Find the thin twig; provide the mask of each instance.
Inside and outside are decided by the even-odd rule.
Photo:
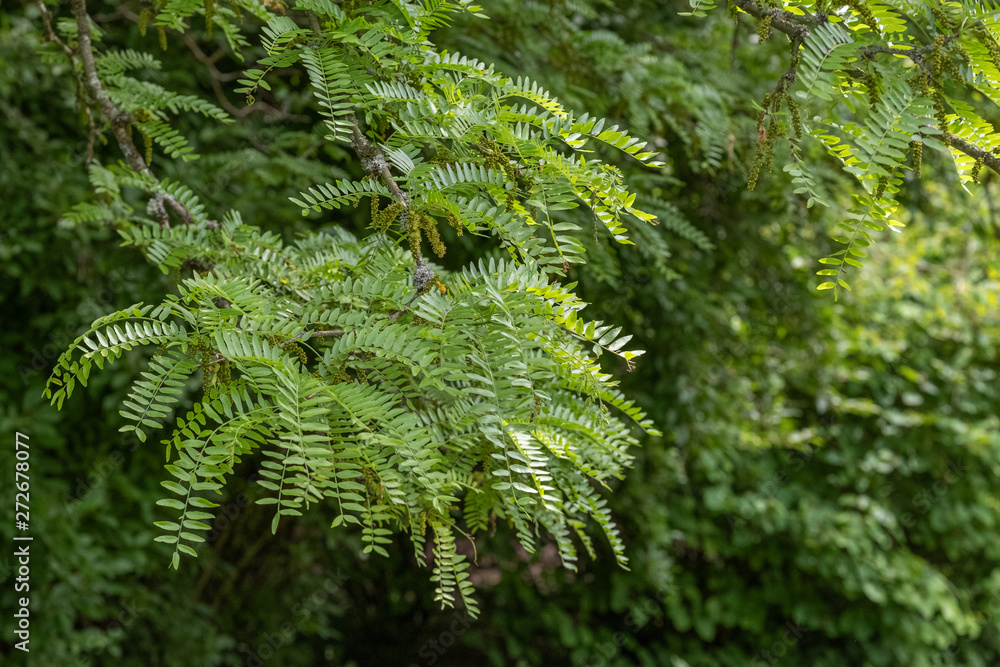
[[[418,289],[417,293],[405,304],[403,309],[395,311],[390,315],[389,320],[394,321],[398,319],[402,315],[408,311],[410,307],[421,294],[423,290]]]
[[[303,331],[291,339],[278,344],[278,347],[283,347],[286,345],[296,342],[309,340],[313,338],[327,337],[342,336],[347,332],[342,329],[335,329],[337,330]]]
[[[314,338],[321,337],[338,336],[342,336],[346,333],[345,330],[339,329],[337,330],[332,330],[316,331],[310,332],[309,339]]]
[[[43,21],[46,40],[56,43],[67,55],[71,61],[75,60],[75,52],[59,38],[55,33],[52,27],[51,22],[52,16],[45,4],[43,0],[38,0],[37,4],[40,10]]]
[[[205,65],[210,77],[210,83],[220,105],[228,112],[235,117],[245,117],[256,111],[261,112],[270,117],[297,122],[307,122],[311,120],[309,116],[301,114],[291,114],[260,100],[256,101],[252,106],[239,108],[229,100],[225,93],[221,83],[233,81],[244,75],[240,72],[223,72],[218,69],[215,64],[223,54],[221,50],[210,56],[203,51],[194,36],[185,31],[181,36],[185,44],[196,58]],[[126,12],[125,17],[137,20],[138,16],[131,12]]]

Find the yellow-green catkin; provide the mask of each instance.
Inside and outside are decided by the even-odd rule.
[[[960,44],[956,44],[954,49],[960,58],[963,64],[969,67],[972,63],[972,58],[968,51],[965,47]],[[960,72],[957,65],[955,65],[955,71]]]
[[[877,34],[882,34],[876,18],[871,8],[865,3],[858,0],[846,0],[845,4],[853,10],[860,16],[862,20],[871,30]]]
[[[931,92],[931,97],[935,110],[935,117],[939,123],[940,129],[946,133],[949,131],[949,123],[947,117],[947,109],[943,92],[938,88],[933,88]]]
[[[774,155],[774,150],[776,141],[782,134],[781,129],[776,118],[772,117],[768,127],[767,136],[764,143],[764,159],[761,166],[765,171],[771,168]]]
[[[747,187],[748,191],[754,191],[759,177],[761,158],[761,153],[759,145],[753,156],[748,178],[748,183]]]
[[[419,213],[411,211],[409,215],[409,223],[406,228],[407,238],[411,253],[415,257],[420,256],[421,237],[419,219]]]
[[[881,78],[879,74],[875,72],[869,72],[862,80],[867,92],[870,106],[870,111],[875,112],[881,101],[881,93],[880,88],[881,82]]]
[[[158,25],[157,30],[159,38],[159,43],[161,50],[167,50],[167,38],[165,30],[163,27]]]
[[[152,16],[152,10],[148,8],[144,8],[140,13],[138,19],[138,25],[141,36],[145,37],[147,33],[147,29],[149,21]]]
[[[432,158],[427,160],[427,164],[433,164],[442,165],[457,161],[456,158],[450,149],[446,146],[441,145],[437,147],[436,155]]]
[[[451,211],[447,211],[446,218],[450,226],[456,230],[458,236],[462,236],[464,229],[464,225],[461,218],[457,213]]]
[[[382,218],[380,222],[380,225],[384,232],[400,215],[404,208],[402,203],[397,201],[392,204],[383,211]]]
[[[961,71],[959,67],[957,59],[953,57],[945,57],[942,61],[944,72],[950,76],[958,78],[961,77]],[[956,46],[953,51],[963,58],[964,61],[968,62],[968,57],[967,53],[963,55],[964,50]]]
[[[205,12],[206,32],[206,36],[210,38],[212,35],[215,10],[215,0],[205,0]]]
[[[773,14],[769,13],[763,16],[758,20],[757,31],[760,43],[766,42],[769,38],[771,33]],[[777,0],[761,0],[759,4],[764,8],[779,10],[781,6]]]
[[[793,132],[796,138],[796,141],[801,142],[803,135],[803,127],[801,122],[800,111],[797,103],[792,98],[789,94],[784,97],[785,104],[789,111]]]
[[[946,58],[945,53],[947,45],[947,40],[944,35],[938,35],[934,37],[933,48],[931,55],[931,59],[932,69],[935,75],[940,75],[945,69],[945,64]]]
[[[444,256],[446,249],[440,237],[437,227],[437,221],[431,216],[423,213],[420,217],[420,224],[433,251],[439,258]]]
[[[757,121],[758,129],[763,127],[767,112],[772,105],[772,93],[765,93],[762,104],[762,109],[757,116]]]
[[[947,14],[937,2],[927,3],[933,16],[938,23],[949,32],[955,32],[955,25]]]
[[[532,173],[526,171],[523,176],[520,177],[521,183],[524,191],[529,192],[533,191],[535,184],[534,177]]]
[[[151,137],[147,134],[141,132],[144,140],[145,158],[147,165],[149,165],[152,163],[153,155],[153,141]]]
[[[294,354],[303,365],[307,365],[308,359],[306,352],[298,342],[290,342],[285,345],[284,349]]]
[[[385,233],[394,221],[399,217],[403,210],[403,206],[401,202],[395,201],[384,209],[379,210],[378,206],[377,195],[372,195],[372,227],[377,231]]]
[[[889,179],[884,176],[880,176],[877,181],[875,192],[875,199],[881,199],[887,187]]]
[[[748,177],[748,191],[754,191],[756,187],[761,169],[763,165],[765,151],[766,135],[765,127],[762,123],[759,127],[759,138],[752,159]]]
[[[798,41],[793,41],[790,46],[790,60],[789,65],[791,70],[797,70],[801,60],[801,54],[802,46]]]
[[[221,384],[227,388],[231,386],[232,381],[231,376],[231,364],[227,358],[220,363],[218,373],[218,378]]]
[[[984,158],[977,158],[970,173],[970,175],[974,183],[980,183],[979,177],[981,170],[984,165]]]
[[[762,44],[768,40],[771,34],[772,15],[765,15],[758,21],[757,28],[757,34],[759,38],[759,42]]]
[[[1000,47],[990,33],[985,27],[979,26],[970,31],[973,36],[986,48],[992,61],[997,69],[1000,70]]]
[[[331,384],[339,384],[352,382],[350,376],[346,370],[346,365],[342,365],[342,366],[332,371],[329,376]]]
[[[362,471],[363,478],[365,483],[367,497],[370,503],[381,496],[381,485],[373,469],[366,467]]]
[[[484,165],[488,168],[504,172],[508,180],[512,182],[516,182],[517,178],[516,170],[508,157],[494,140],[482,135],[478,140],[480,150],[483,154],[484,158]]]
[[[201,348],[200,362],[199,366],[202,371],[203,390],[211,387],[215,385],[216,374],[212,364],[213,356],[212,352],[206,347]]]
[[[911,143],[913,163],[914,176],[919,179],[922,175],[922,161],[923,143],[919,141],[915,141]]]

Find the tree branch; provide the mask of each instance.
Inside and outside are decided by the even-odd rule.
[[[731,0],[734,4],[748,14],[758,19],[771,17],[771,27],[789,36],[794,44],[803,42],[810,34],[809,28],[819,25],[827,21],[826,15],[816,14],[799,15],[777,9],[759,6],[754,0]],[[868,45],[861,48],[862,55],[867,56],[883,53],[908,57],[917,65],[926,76],[933,78],[933,73],[924,56],[935,48],[933,44],[911,49],[903,49],[878,45]],[[953,148],[977,160],[982,160],[983,164],[1000,174],[1000,157],[993,154],[953,134],[946,134],[944,139]],[[779,83],[778,89],[786,90],[794,80],[794,73],[786,72]],[[957,38],[958,32],[945,36],[949,42]]]
[[[42,0],[38,0],[37,4],[43,20],[45,40],[54,43],[61,48],[68,58],[80,89],[84,87],[79,75],[77,66],[76,52],[71,48],[56,35],[51,24],[52,15]],[[85,166],[89,168],[93,158],[95,139],[97,132],[93,111],[89,104],[83,104],[86,115],[89,129],[87,147],[85,153]]]
[[[83,83],[87,93],[99,106],[102,112],[111,124],[112,130],[124,155],[127,164],[136,172],[151,176],[153,175],[137,150],[127,129],[130,119],[128,115],[119,111],[104,88],[98,76],[93,50],[90,26],[86,6],[86,0],[72,0],[72,6],[78,29],[79,53],[84,73]]]
[[[967,141],[956,135],[952,134],[948,134],[944,136],[947,144],[956,149],[977,160],[982,160],[983,164],[989,167],[1000,174],[1000,157]]]
[[[79,45],[77,51],[83,70],[81,81],[87,96],[100,110],[110,123],[112,131],[128,166],[137,172],[155,179],[154,175],[137,149],[132,139],[130,126],[133,119],[126,113],[119,111],[100,81],[94,55],[89,18],[85,0],[72,0],[71,3],[77,27]],[[191,224],[194,220],[187,208],[167,193],[155,193],[150,204],[159,218],[163,226],[169,228],[169,222],[164,206],[165,202],[181,217],[185,224]]]
[[[402,205],[405,210],[409,210],[407,195],[399,187],[393,178],[383,151],[377,146],[373,145],[361,131],[356,119],[352,114],[349,119],[352,124],[353,137],[352,144],[360,159],[363,167],[372,177],[383,180],[392,194]]]
[[[735,5],[748,14],[758,19],[770,16],[771,22],[771,27],[791,37],[803,40],[809,35],[809,27],[819,25],[827,20],[825,15],[813,14],[799,15],[778,9],[760,6],[752,0],[732,0]]]
[[[399,187],[392,175],[383,151],[377,145],[373,145],[361,131],[356,118],[353,114],[347,117],[351,123],[353,132],[352,145],[357,153],[363,168],[373,178],[383,180],[393,197],[401,203],[406,215],[410,211],[407,196]],[[424,286],[434,279],[434,273],[427,265],[418,247],[414,252],[417,266],[414,272],[414,283],[418,291],[414,299],[419,296]],[[395,319],[407,309],[397,311],[391,319]],[[417,224],[415,220],[408,224]],[[412,303],[413,298],[407,307]]]

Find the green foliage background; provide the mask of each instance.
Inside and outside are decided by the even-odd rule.
[[[98,316],[138,301],[156,302],[171,284],[103,228],[59,224],[69,207],[91,196],[82,161],[87,137],[73,96],[39,57],[40,23],[35,8],[0,12],[0,156],[2,309],[3,475],[12,475],[12,432],[27,432],[32,442],[33,652],[34,665],[455,665],[992,665],[1000,661],[1000,541],[998,383],[998,225],[988,193],[965,194],[949,166],[926,161],[924,182],[905,181],[900,192],[909,230],[877,245],[851,293],[837,303],[814,293],[813,258],[831,253],[827,209],[808,208],[780,171],[763,176],[755,192],[744,191],[757,138],[754,103],[769,90],[786,54],[781,44],[751,45],[752,25],[737,31],[722,11],[706,19],[679,16],[688,2],[509,2],[487,4],[490,21],[464,20],[435,33],[434,41],[542,82],[567,106],[625,122],[635,136],[662,135],[669,169],[653,174],[608,153],[663,224],[634,230],[636,247],[611,247],[603,237],[584,235],[592,263],[572,272],[592,317],[623,325],[648,352],[632,372],[614,369],[665,435],[644,440],[633,471],[609,498],[630,555],[631,571],[617,569],[610,548],[572,574],[559,566],[553,547],[528,557],[503,527],[477,545],[480,558],[474,572],[482,613],[475,622],[436,607],[427,577],[400,536],[386,559],[361,557],[361,535],[329,529],[326,517],[306,515],[270,534],[271,515],[254,504],[253,467],[240,468],[211,532],[209,553],[168,573],[169,548],[153,541],[154,503],[161,495],[162,449],[119,432],[118,407],[142,364],[131,355],[56,412],[40,396],[56,356]],[[351,156],[322,142],[294,115],[254,111],[230,127],[186,118],[185,132],[207,158],[191,163],[156,162],[161,177],[182,177],[220,207],[241,209],[250,222],[291,239],[314,224],[287,201],[302,185],[360,173]],[[212,83],[178,38],[160,56],[172,88],[215,100]],[[849,206],[852,185],[817,154],[816,175],[833,206]],[[445,262],[457,268],[482,254],[465,236],[451,243]],[[107,21],[122,45],[154,48],[129,21]],[[277,110],[306,94],[294,75],[267,97]],[[0,604],[11,609],[13,561],[9,551],[0,556]],[[368,220],[347,208],[340,219],[347,230],[361,232]],[[228,73],[239,66],[224,55],[214,66]],[[3,613],[0,631],[11,638],[10,615]],[[10,545],[11,521],[2,521],[0,533]],[[10,487],[2,485],[3,507],[12,506]],[[114,4],[90,9],[112,15]],[[233,105],[243,101],[223,84]]]

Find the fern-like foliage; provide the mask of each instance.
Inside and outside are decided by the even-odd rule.
[[[565,192],[586,206],[619,242],[627,242],[625,219],[651,222],[655,217],[636,208],[616,169],[600,163],[592,152],[595,145],[609,146],[652,166],[658,165],[645,143],[598,118],[573,115],[535,81],[501,76],[484,64],[456,53],[439,52],[424,45],[427,30],[458,4],[397,5],[374,3],[370,11],[354,16],[324,9],[328,21],[322,32],[313,32],[284,17],[273,18],[264,29],[263,43],[268,54],[236,90],[250,96],[267,85],[268,71],[302,61],[314,89],[319,109],[333,141],[353,143],[359,117],[378,131],[368,133],[395,171],[398,188],[407,193],[409,214],[427,217],[434,226],[445,220],[463,230],[497,236],[514,256],[559,270],[580,261],[580,245],[554,227],[550,211],[566,207]],[[374,181],[315,184],[293,200],[305,214],[357,203],[359,198],[389,196],[384,184]],[[395,24],[401,10],[414,34]],[[547,193],[549,200],[534,196],[535,192]],[[541,224],[550,234],[539,235]],[[425,230],[433,242],[436,232]]]
[[[804,42],[802,52],[802,64],[798,73],[800,85],[795,95],[804,101],[809,101],[813,98],[829,101],[841,90],[842,80],[838,78],[842,76],[842,70],[854,61],[860,45],[854,41],[848,29],[837,23],[819,25]]]
[[[599,365],[604,354],[631,365],[639,354],[619,327],[584,318],[585,305],[563,279],[572,265],[584,263],[583,224],[588,218],[617,242],[628,243],[626,221],[654,222],[654,216],[637,208],[617,169],[599,161],[601,151],[618,151],[656,169],[655,152],[618,126],[567,109],[536,81],[504,76],[468,56],[436,50],[427,37],[456,11],[481,12],[469,2],[373,2],[351,9],[322,0],[301,0],[299,19],[263,12],[262,57],[238,82],[250,104],[285,67],[300,66],[308,79],[327,140],[356,150],[365,178],[304,185],[293,201],[305,214],[322,215],[369,200],[373,232],[362,240],[334,227],[291,243],[244,223],[235,210],[215,221],[189,188],[122,164],[92,165],[90,175],[101,202],[77,206],[66,219],[113,225],[123,241],[176,280],[177,290],[157,304],[139,304],[97,320],[60,358],[45,393],[59,406],[98,368],[139,347],[154,352],[120,408],[125,427],[145,443],[164,427],[167,458],[161,541],[172,546],[172,566],[197,553],[217,494],[245,458],[259,467],[260,503],[273,510],[272,532],[284,517],[323,511],[334,526],[353,526],[361,532],[365,552],[388,555],[393,532],[407,533],[417,560],[430,566],[439,602],[478,611],[465,558],[456,540],[505,521],[530,552],[543,540],[553,540],[567,568],[576,569],[579,547],[597,557],[586,525],[595,524],[624,568],[629,558],[601,490],[626,474],[639,431],[657,434],[654,426]],[[100,73],[114,104],[135,117],[134,129],[174,158],[188,159],[194,150],[168,123],[170,114],[190,111],[224,123],[227,117],[212,106],[131,76],[159,64],[141,52],[100,53]],[[446,252],[438,226],[497,240],[507,254],[448,272],[426,258]],[[158,29],[183,30],[196,14],[238,33],[235,16],[195,0],[168,0],[154,17]],[[711,248],[708,238],[662,201],[672,231],[702,248]],[[183,224],[168,224],[163,202],[183,212]],[[151,197],[145,211],[133,206],[135,189]],[[181,398],[194,401],[192,408],[174,415]]]
[[[985,99],[1000,104],[1000,23],[994,3],[924,2],[913,0],[864,0],[848,3],[733,0],[731,6],[758,21],[758,33],[765,41],[775,32],[785,33],[791,45],[790,67],[763,101],[758,119],[758,150],[750,170],[750,188],[754,187],[761,171],[771,166],[778,138],[787,137],[790,160],[783,169],[791,175],[796,193],[808,196],[808,204],[832,204],[823,195],[804,160],[803,137],[814,137],[858,182],[860,189],[837,224],[846,232],[833,235],[843,248],[822,260],[820,290],[851,289],[845,275],[849,267],[861,268],[866,246],[875,241],[869,232],[902,227],[893,217],[898,204],[894,198],[906,170],[920,171],[925,145],[951,155],[962,182],[977,181],[982,167],[1000,171],[1000,138],[972,103]],[[691,0],[691,14],[702,15],[718,3]],[[853,113],[854,123],[842,120]]]
[[[445,292],[435,287],[422,293],[411,284],[412,257],[376,236],[363,243],[343,234],[286,246],[231,216],[216,233],[193,244],[188,229],[157,231],[155,239],[185,253],[196,247],[220,260],[208,274],[183,280],[177,293],[155,307],[140,304],[98,320],[61,358],[46,393],[59,405],[98,366],[141,344],[160,349],[133,388],[121,411],[142,441],[165,422],[190,377],[200,372],[205,395],[168,436],[168,495],[160,503],[177,514],[158,525],[168,533],[159,539],[175,546],[174,564],[181,554],[194,554],[211,501],[200,492],[220,489],[242,456],[259,456],[264,505],[274,505],[274,530],[281,516],[296,515],[313,504],[328,508],[333,523],[362,525],[368,550],[384,554],[391,527],[409,532],[418,552],[430,527],[439,600],[450,604],[458,596],[474,611],[464,560],[454,549],[455,520],[448,508],[469,493],[467,527],[481,526],[493,516],[510,520],[530,549],[541,527],[558,539],[568,567],[574,567],[575,549],[567,536],[590,518],[603,528],[621,564],[628,562],[614,524],[593,488],[625,474],[636,439],[622,418],[655,432],[643,413],[615,390],[615,380],[600,370],[592,350],[601,350],[631,361],[640,351],[628,350],[619,329],[580,318],[582,302],[533,263],[487,262],[454,274],[435,270]],[[248,276],[246,257],[255,257],[257,278]]]

